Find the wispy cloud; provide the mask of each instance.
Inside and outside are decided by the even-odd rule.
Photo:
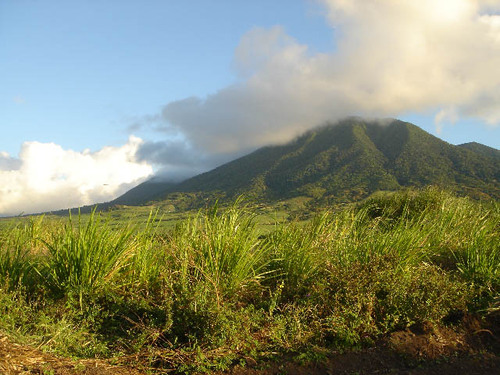
[[[140,117],[131,118],[126,120],[130,125],[127,128],[128,132],[132,133],[137,131],[145,127],[152,126],[156,124],[161,120],[161,116],[157,114],[158,115],[148,115]]]
[[[351,115],[394,117],[407,112],[435,112],[436,125],[440,127],[464,117],[475,118],[496,127],[500,122],[500,39],[500,4],[496,1],[464,0],[439,0],[405,1],[323,0],[329,25],[335,30],[336,49],[329,53],[312,53],[308,47],[293,38],[280,26],[253,29],[243,36],[234,56],[234,65],[238,75],[236,83],[204,98],[191,97],[169,103],[164,108],[158,121],[162,123],[160,130],[172,134],[182,134],[185,145],[200,155],[218,155],[219,160],[228,159],[239,153],[267,144],[286,141],[310,127]],[[166,151],[154,154],[157,162],[174,163],[175,158]],[[163,144],[165,149],[180,146]]]
[[[137,160],[136,154],[142,142],[140,138],[130,137],[127,143],[120,147],[105,147],[96,152],[85,151],[79,152],[64,149],[60,146],[53,143],[24,142],[18,159],[10,157],[6,152],[0,153],[0,215],[17,215],[23,213],[30,213],[67,208],[111,200],[145,179],[153,173],[152,167],[146,162]]]

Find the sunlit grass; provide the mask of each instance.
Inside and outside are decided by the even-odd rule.
[[[38,346],[68,355],[89,356],[145,352],[173,356],[172,363],[185,371],[225,367],[235,359],[264,356],[268,353],[311,353],[312,348],[351,347],[376,340],[380,335],[426,321],[440,324],[450,313],[497,310],[500,287],[500,210],[497,202],[482,204],[432,188],[419,191],[377,194],[363,202],[338,211],[327,210],[306,222],[284,220],[286,216],[279,214],[271,225],[272,209],[259,209],[266,219],[258,217],[255,209],[238,202],[226,207],[214,206],[164,227],[161,211],[140,212],[144,222],[130,221],[120,222],[105,214],[77,215],[66,219],[34,218],[11,223],[0,231],[0,329],[17,338],[25,337]],[[149,362],[163,363],[151,354]]]

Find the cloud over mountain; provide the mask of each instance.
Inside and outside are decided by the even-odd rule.
[[[479,119],[496,127],[500,122],[500,18],[498,1],[464,0],[433,0],[411,1],[378,0],[369,2],[361,0],[323,0],[326,16],[335,38],[336,48],[328,53],[312,53],[309,47],[294,39],[280,26],[269,28],[254,28],[244,35],[235,51],[233,64],[237,73],[237,82],[205,98],[191,97],[169,103],[162,109],[160,129],[168,134],[181,134],[185,140],[183,144],[203,155],[209,155],[228,160],[243,150],[249,150],[265,144],[286,141],[310,127],[350,115],[393,117],[410,112],[434,113],[437,127],[464,117]]]
[[[0,153],[0,215],[17,215],[23,213],[30,213],[67,208],[111,200],[145,179],[152,174],[152,168],[148,163],[137,161],[136,154],[142,142],[140,138],[130,137],[127,143],[120,147],[105,147],[95,153],[88,150],[81,152],[64,149],[60,146],[53,143],[25,142],[22,146],[18,159],[11,157],[5,153]]]

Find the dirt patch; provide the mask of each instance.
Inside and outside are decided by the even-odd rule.
[[[460,327],[435,327],[430,324],[426,324],[412,327],[404,331],[399,331],[391,334],[381,340],[373,347],[342,353],[332,353],[327,362],[301,366],[290,360],[252,368],[237,367],[226,373],[232,375],[276,375],[280,374],[303,375],[400,374],[425,375],[454,375],[458,374],[477,375],[500,374],[500,319],[491,317],[487,322],[482,322],[477,318],[469,316],[462,317]]]
[[[271,363],[250,364],[245,367],[238,366],[229,371],[216,375],[276,375],[280,374],[303,375],[394,374],[431,375],[447,375],[464,374],[473,375],[500,374],[500,315],[491,317],[486,322],[471,316],[461,317],[460,327],[436,327],[430,324],[414,326],[406,330],[393,333],[382,339],[373,347],[342,353],[332,352],[327,361],[315,364],[301,365],[290,358]],[[0,335],[0,374],[37,374],[70,375],[76,374],[91,375],[140,375],[144,373],[130,367],[112,365],[109,361],[99,360],[74,360],[54,356],[33,348],[12,343],[7,337]]]
[[[42,352],[34,348],[14,343],[5,336],[0,335],[0,374],[5,375],[30,374],[59,375],[71,375],[75,374],[84,375],[125,375],[127,374],[136,375],[141,373],[131,368],[114,366],[107,361],[95,360],[81,360],[75,361],[65,358],[60,358],[56,356]]]

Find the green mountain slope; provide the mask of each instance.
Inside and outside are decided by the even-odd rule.
[[[126,205],[139,205],[145,203],[145,200],[149,200],[153,197],[160,196],[168,189],[174,187],[176,184],[172,182],[159,181],[153,178],[131,189],[116,199],[111,203],[119,205],[121,204]]]
[[[307,196],[318,199],[353,200],[362,198],[378,190],[395,190],[403,187],[437,185],[478,197],[488,197],[500,198],[500,164],[495,156],[499,151],[479,144],[451,145],[409,123],[396,120],[370,121],[357,118],[352,118],[312,130],[285,145],[264,147],[248,155],[175,185],[156,186],[153,192],[147,182],[134,189],[134,203],[169,198],[174,193],[216,194],[231,197],[241,194],[268,200],[284,199],[299,196]],[[126,196],[121,196],[120,201],[127,204]]]
[[[483,145],[476,142],[470,142],[463,144],[459,145],[459,147],[461,147],[466,148],[484,156],[490,157],[496,159],[496,160],[500,160],[500,150]]]

